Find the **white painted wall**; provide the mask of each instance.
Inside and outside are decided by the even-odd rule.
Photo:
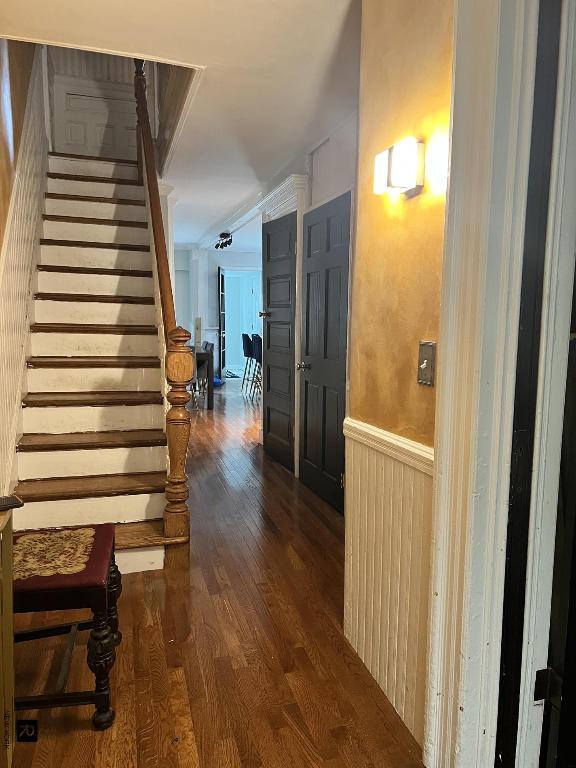
[[[195,317],[202,317],[202,339],[215,343],[215,361],[218,353],[218,285],[217,278],[219,266],[236,269],[261,269],[261,252],[244,253],[231,250],[201,249],[193,245],[186,246],[175,245],[175,293],[177,321],[193,332]]]
[[[226,311],[226,369],[241,375],[245,366],[245,360],[243,350],[242,334],[246,333],[251,336],[256,333],[262,335],[262,321],[258,314],[262,307],[262,270],[237,270],[233,268],[226,268],[224,275],[225,279]]]
[[[357,167],[358,114],[355,110],[332,134],[332,135],[312,151],[310,155],[310,207],[314,208],[346,192],[355,188]]]
[[[83,51],[73,48],[48,46],[48,57],[50,68],[53,73],[63,75],[106,82],[132,84],[134,76],[134,65],[132,59],[126,57],[109,55],[88,51]]]
[[[21,430],[21,400],[24,383],[25,360],[29,336],[29,318],[31,282],[39,256],[39,230],[43,205],[47,154],[40,50],[38,47],[33,67],[22,135],[9,209],[6,229],[0,253],[0,338],[3,342],[0,357],[0,425],[0,495],[6,495],[12,488],[16,480],[15,446]]]

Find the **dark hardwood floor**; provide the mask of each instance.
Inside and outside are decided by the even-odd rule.
[[[17,745],[14,768],[156,768],[307,768],[418,768],[420,750],[343,636],[343,518],[276,464],[263,456],[259,443],[259,408],[240,395],[238,381],[227,381],[223,392],[216,392],[214,412],[194,412],[189,466],[192,519],[192,553],[190,571],[160,571],[126,576],[119,606],[123,638],[112,677],[116,723],[108,732],[93,732],[90,707],[40,712],[39,743]],[[16,647],[17,692],[37,692],[56,676],[63,641],[56,639]],[[75,650],[69,688],[91,687],[83,640]],[[28,617],[17,617],[20,625],[29,625]]]

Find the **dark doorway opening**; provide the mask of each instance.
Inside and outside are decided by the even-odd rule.
[[[555,122],[559,48],[563,0],[540,0],[531,143],[524,239],[524,252],[518,342],[508,517],[502,634],[500,680],[495,762],[496,768],[513,768],[516,758],[522,665],[526,578],[530,517],[535,425],[538,383],[543,284],[546,249],[550,182]]]
[[[548,660],[548,668],[539,672],[536,685],[543,689],[535,692],[535,698],[544,698],[544,709],[540,761],[541,768],[574,768],[576,764],[576,741],[573,730],[576,719],[576,476],[576,464],[576,305],[573,294],[572,318],[567,372],[558,505],[555,545]]]

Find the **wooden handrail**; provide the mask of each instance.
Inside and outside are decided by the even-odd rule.
[[[156,154],[151,130],[146,93],[146,77],[144,71],[144,60],[134,59],[136,69],[134,81],[140,143],[143,157],[148,191],[151,222],[155,249],[163,319],[166,342],[170,331],[176,328],[176,320],[173,295],[161,207],[156,166]],[[142,166],[140,162],[139,167],[142,174]]]
[[[170,405],[166,415],[166,427],[169,461],[169,468],[166,484],[166,506],[164,512],[164,536],[168,539],[189,539],[190,522],[187,501],[189,494],[186,472],[186,461],[190,431],[190,414],[186,407],[190,399],[188,389],[194,374],[194,360],[189,343],[191,336],[189,331],[177,325],[158,184],[155,149],[150,124],[146,92],[146,79],[144,69],[144,60],[135,59],[135,75],[134,82],[138,122],[137,126],[139,182],[144,183],[144,174],[148,194],[149,212],[155,253],[162,317],[166,347],[165,368],[168,389],[166,397]],[[183,564],[187,561],[188,544],[179,544],[168,547],[166,555],[169,562]]]

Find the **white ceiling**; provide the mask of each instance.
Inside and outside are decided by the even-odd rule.
[[[164,180],[175,188],[175,241],[197,243],[217,235],[221,226],[240,207],[256,200],[260,193],[268,191],[274,178],[281,179],[283,172],[302,172],[305,155],[322,141],[357,108],[361,0],[185,0],[166,0],[163,4],[150,0],[101,0],[97,3],[80,3],[76,0],[3,0],[0,9],[0,35],[4,36],[173,62],[204,69],[178,146]],[[250,239],[251,247],[259,248],[259,235]]]

